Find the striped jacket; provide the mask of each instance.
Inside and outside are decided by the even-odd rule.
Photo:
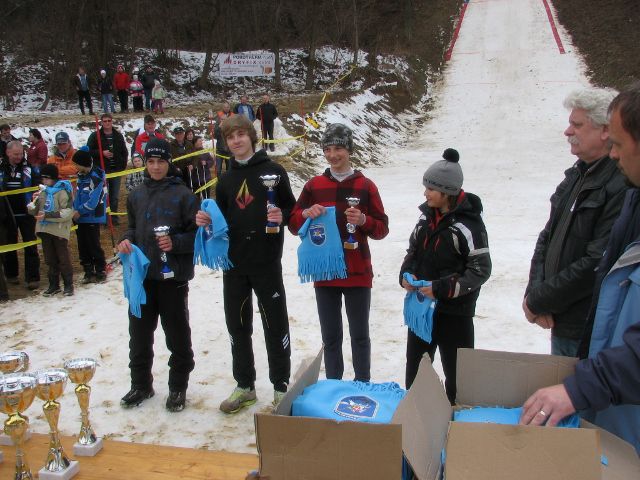
[[[481,285],[486,282],[491,273],[491,262],[486,229],[481,217],[482,207],[480,199],[474,194],[461,192],[456,208],[443,215],[425,203],[419,207],[422,213],[411,235],[409,247],[400,271],[400,283],[405,272],[413,274],[420,280],[431,280],[434,294],[438,302],[436,308],[442,312],[456,315],[473,316]]]
[[[328,168],[324,173],[309,180],[305,186],[291,214],[289,222],[289,229],[295,236],[305,220],[302,216],[302,211],[316,204],[327,206],[336,206],[336,219],[342,241],[348,240],[349,235],[346,229],[346,218],[344,212],[349,206],[346,201],[346,197],[356,197],[360,199],[358,207],[366,217],[365,224],[357,227],[354,237],[359,244],[356,250],[344,250],[348,274],[346,279],[338,279],[327,281],[315,282],[314,286],[368,287],[372,286],[373,273],[368,238],[378,240],[384,238],[388,233],[388,218],[386,214],[376,185],[359,171],[355,171],[353,175],[340,182],[334,179]]]

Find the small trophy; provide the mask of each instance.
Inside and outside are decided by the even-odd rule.
[[[33,477],[31,473],[23,451],[24,437],[29,425],[28,418],[20,414],[27,409],[33,401],[35,396],[36,380],[35,375],[28,373],[13,373],[3,376],[0,380],[0,409],[10,416],[4,423],[4,430],[6,434],[10,436],[16,447],[16,464],[14,480],[32,480]]]
[[[167,256],[166,252],[162,251],[160,257],[160,258],[163,263],[161,271],[163,279],[170,279],[174,277],[174,273],[169,267],[167,263]],[[168,236],[170,228],[169,226],[159,226],[154,228],[154,232],[157,238]]]
[[[262,183],[267,189],[267,211],[272,208],[276,207],[275,202],[275,191],[272,189],[277,186],[280,179],[280,175],[261,175],[260,179]],[[280,232],[280,226],[273,222],[267,222],[265,229],[266,233],[275,234]]]
[[[50,427],[50,439],[48,452],[44,467],[39,472],[39,480],[68,480],[79,472],[79,462],[69,460],[64,451],[59,439],[58,424],[60,409],[60,403],[56,401],[63,393],[69,376],[65,370],[53,368],[36,372],[36,395],[45,402],[43,406],[43,411]]]
[[[24,372],[28,370],[29,366],[29,357],[27,353],[23,351],[11,351],[0,354],[0,373],[5,374]],[[14,444],[10,436],[2,432],[0,435],[0,445],[9,446]],[[31,431],[27,430],[23,437],[23,441],[28,441],[31,437]]]
[[[356,225],[350,223],[346,223],[346,228],[349,233],[349,237],[343,244],[344,249],[350,250],[354,250],[358,248],[358,243],[355,239],[353,235],[356,230]],[[355,207],[359,205],[360,199],[356,197],[347,197],[346,200],[351,208]]]
[[[100,451],[103,445],[103,438],[97,438],[89,421],[89,400],[91,389],[87,384],[93,377],[97,364],[96,360],[89,358],[78,358],[64,362],[64,367],[68,374],[70,381],[77,385],[75,391],[81,411],[82,425],[77,441],[74,445],[74,454],[77,456],[93,456]]]

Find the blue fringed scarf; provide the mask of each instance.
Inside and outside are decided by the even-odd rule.
[[[298,248],[298,273],[301,283],[312,281],[324,281],[336,279],[343,279],[347,277],[347,273],[342,242],[336,222],[335,207],[325,207],[325,213],[314,219],[308,218],[298,232],[302,242]]]
[[[148,259],[138,247],[132,244],[132,254],[117,253],[123,266],[123,277],[124,295],[128,300],[131,313],[136,317],[141,318],[141,305],[146,303],[146,294],[143,284],[150,263]]]
[[[59,180],[52,186],[47,186],[42,194],[46,195],[43,210],[45,214],[49,212],[53,212],[55,206],[54,195],[60,191],[64,190],[68,192],[71,197],[72,193],[72,187],[71,183],[67,180]],[[39,222],[44,225],[46,224],[53,223],[44,219]],[[71,205],[68,206],[71,208]]]
[[[433,317],[437,301],[429,298],[417,291],[407,292],[404,302],[404,315],[405,323],[413,333],[426,342],[430,343],[432,339]],[[411,274],[405,271],[403,278],[414,287],[418,288],[431,285],[431,282],[422,280],[416,280],[412,278]]]
[[[227,222],[214,200],[206,199],[201,203],[201,209],[205,211],[212,219],[212,223],[204,227],[198,227],[195,240],[193,261],[194,265],[201,264],[212,269],[230,270],[233,266],[228,256],[229,243]]]
[[[329,379],[319,381],[305,389],[302,394],[295,399],[292,406],[292,416],[305,416],[331,419],[340,421],[349,420],[370,423],[389,423],[397,407],[407,392],[394,382],[376,384],[356,381],[346,381]]]

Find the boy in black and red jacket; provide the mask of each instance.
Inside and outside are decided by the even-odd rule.
[[[328,126],[320,142],[329,165],[323,174],[315,177],[308,181],[294,207],[289,222],[290,231],[296,234],[308,217],[315,218],[325,213],[325,207],[336,206],[336,221],[343,241],[349,238],[346,226],[347,222],[356,226],[353,236],[358,243],[357,248],[344,250],[347,269],[347,278],[314,282],[323,343],[326,375],[328,379],[342,379],[344,368],[342,349],[343,332],[341,310],[343,296],[345,303],[350,333],[355,380],[368,382],[370,378],[371,346],[369,331],[369,315],[373,274],[368,238],[379,240],[388,235],[388,220],[376,185],[359,171],[353,169],[350,160],[353,144],[352,131],[344,125],[336,123]],[[351,208],[347,202],[348,197],[359,198],[359,204]]]

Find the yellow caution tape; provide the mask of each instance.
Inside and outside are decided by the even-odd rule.
[[[218,181],[218,177],[216,177],[214,178],[195,191],[194,194],[197,194],[206,189],[207,189],[212,186],[216,185]]]
[[[0,254],[7,253],[13,251],[15,251],[32,246],[37,245],[42,243],[40,239],[30,241],[13,244],[3,245],[0,246]],[[70,230],[72,231],[77,229],[77,225],[73,225]]]
[[[0,197],[5,196],[26,193],[38,190],[37,186],[33,187],[27,187],[19,189],[7,191],[4,191],[0,192]]]

